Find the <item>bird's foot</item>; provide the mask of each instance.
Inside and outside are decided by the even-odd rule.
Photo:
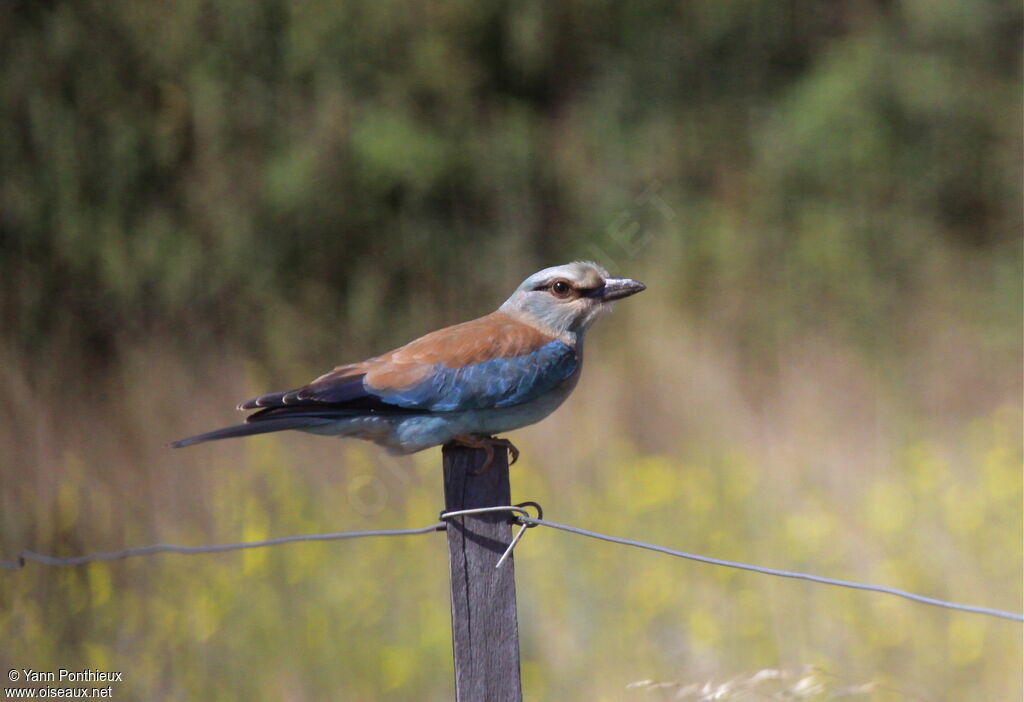
[[[458,445],[485,450],[485,461],[475,473],[478,475],[484,473],[493,463],[496,448],[501,448],[507,451],[510,457],[509,466],[513,465],[518,459],[520,451],[510,440],[491,436],[482,437],[468,434],[454,436],[450,442]]]
[[[494,437],[488,437],[488,443],[493,447],[499,447],[504,449],[508,452],[509,458],[509,466],[514,465],[517,461],[520,455],[520,451],[509,439]]]

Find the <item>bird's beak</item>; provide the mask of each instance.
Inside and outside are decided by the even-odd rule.
[[[626,278],[607,278],[604,285],[601,289],[601,300],[607,302],[624,298],[640,292],[646,289],[645,285],[638,281]]]

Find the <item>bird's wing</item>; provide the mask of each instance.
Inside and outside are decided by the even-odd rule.
[[[452,411],[505,407],[527,402],[550,390],[577,371],[579,357],[572,347],[500,312],[496,312],[479,319],[433,332],[387,354],[356,364],[339,367],[300,389],[260,396],[240,405],[240,409],[265,409],[249,418],[302,414],[309,416],[327,411],[419,412],[426,411]]]

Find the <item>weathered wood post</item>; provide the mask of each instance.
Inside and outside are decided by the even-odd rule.
[[[450,570],[452,623],[456,696],[457,702],[518,702],[522,700],[513,558],[509,557],[499,569],[494,567],[511,541],[510,515],[507,511],[452,517],[447,523]],[[486,458],[484,450],[446,445],[443,450],[445,509],[451,511],[511,504],[508,459],[505,450],[497,449],[492,465],[482,473],[476,473]]]

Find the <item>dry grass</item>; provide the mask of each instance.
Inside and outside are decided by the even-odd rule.
[[[660,699],[690,700],[694,702],[710,702],[734,700],[802,700],[819,701],[870,696],[884,688],[873,682],[850,684],[810,664],[794,669],[764,669],[751,674],[737,676],[725,681],[708,681],[701,683],[685,683],[673,681],[658,681],[646,680],[630,683],[627,688],[652,692]]]

